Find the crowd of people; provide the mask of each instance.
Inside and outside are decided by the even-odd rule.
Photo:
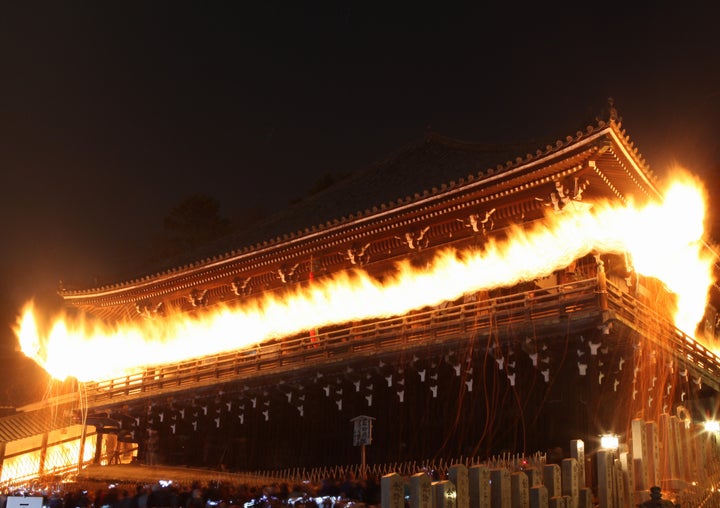
[[[80,485],[67,490],[33,491],[16,492],[0,496],[0,508],[8,508],[8,496],[43,497],[43,508],[224,508],[232,506],[247,508],[276,508],[282,506],[291,506],[295,508],[337,508],[361,504],[365,506],[380,506],[380,481],[371,475],[363,479],[357,479],[351,472],[343,478],[332,478],[317,482],[303,482],[292,485],[284,482],[272,483],[259,487],[246,484],[234,485],[229,483],[203,484],[196,482],[186,485],[169,481],[152,484],[131,485],[111,484],[104,488],[88,490]]]

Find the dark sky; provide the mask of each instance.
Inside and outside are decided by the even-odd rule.
[[[353,172],[422,135],[428,126],[445,135],[471,141],[507,142],[570,134],[598,113],[612,95],[627,129],[654,170],[661,174],[674,160],[707,177],[720,168],[720,45],[717,8],[689,9],[686,3],[647,2],[645,7],[604,3],[574,11],[545,3],[540,7],[510,6],[498,10],[441,3],[339,2],[12,2],[0,5],[0,208],[3,220],[0,276],[6,299],[24,300],[39,292],[57,289],[59,279],[84,284],[96,277],[112,281],[118,269],[138,260],[161,231],[164,215],[185,197],[199,191],[220,200],[223,216],[234,219],[253,206],[270,210],[304,194],[323,175]]]

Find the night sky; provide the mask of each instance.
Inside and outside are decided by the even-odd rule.
[[[186,196],[200,192],[219,200],[223,216],[237,221],[251,210],[270,211],[304,195],[324,174],[338,175],[358,170],[423,135],[427,128],[457,139],[491,143],[522,141],[571,134],[594,119],[612,95],[628,133],[659,175],[677,161],[716,186],[713,175],[720,170],[720,47],[717,8],[687,9],[685,3],[647,3],[645,8],[598,3],[574,12],[544,3],[542,7],[473,8],[457,5],[383,2],[30,2],[0,5],[0,176],[3,247],[0,262],[3,302],[19,303],[37,294],[56,291],[60,280],[81,286],[113,281],[140,263],[163,228],[163,217]]]

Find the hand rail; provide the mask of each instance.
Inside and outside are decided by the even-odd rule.
[[[462,339],[498,328],[516,326],[560,319],[586,312],[597,314],[596,279],[586,280],[542,290],[529,291],[491,298],[482,298],[417,310],[404,315],[378,320],[371,320],[324,327],[311,337],[309,332],[280,339],[272,339],[255,346],[187,361],[149,367],[140,372],[122,377],[84,384],[89,406],[114,398],[150,396],[154,392],[211,384],[225,380],[243,378],[276,369],[300,369],[311,366],[316,367],[319,362],[334,363],[363,354],[385,353],[394,349],[416,348],[456,338]]]
[[[159,393],[212,385],[226,380],[247,378],[280,370],[288,371],[341,362],[362,355],[374,355],[404,349],[419,348],[452,340],[461,340],[505,327],[537,326],[543,323],[554,324],[559,319],[602,319],[602,310],[598,304],[597,279],[592,278],[541,290],[528,291],[490,298],[480,298],[417,310],[404,315],[383,319],[347,323],[321,328],[311,337],[310,332],[266,341],[250,347],[186,361],[148,367],[142,371],[127,376],[84,384],[89,406],[120,398],[140,398]],[[679,360],[692,366],[697,375],[704,374],[720,380],[720,359],[696,341],[676,329],[667,318],[608,281],[607,286],[608,308],[613,319],[622,321],[658,346],[676,355]]]

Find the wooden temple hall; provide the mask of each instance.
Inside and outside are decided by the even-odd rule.
[[[242,471],[274,470],[359,463],[360,451],[353,438],[353,418],[370,416],[373,436],[365,450],[367,464],[454,460],[540,452],[550,462],[570,457],[572,440],[584,441],[589,472],[602,435],[615,434],[633,480],[630,490],[647,490],[652,483],[679,490],[695,481],[715,482],[714,450],[701,429],[705,418],[714,415],[720,383],[720,359],[705,346],[676,328],[669,313],[671,298],[657,280],[635,273],[628,254],[589,251],[548,270],[445,298],[443,278],[420,293],[420,304],[410,309],[332,320],[232,350],[168,363],[158,358],[127,376],[77,383],[67,394],[29,406],[0,419],[2,485],[50,475],[76,474],[86,464],[156,464]],[[66,305],[107,322],[163,320],[169,315],[200,316],[272,294],[280,297],[320,285],[344,272],[360,270],[381,283],[394,279],[400,261],[422,272],[441,251],[481,251],[491,244],[512,240],[517,231],[604,199],[623,206],[631,200],[641,203],[662,198],[659,183],[613,112],[609,116],[548,142],[503,147],[453,140],[431,132],[365,169],[241,231],[143,277],[106,286],[60,290]],[[717,312],[711,303],[699,328],[704,337],[715,340]],[[526,252],[528,263],[563,249],[562,238],[546,250]],[[359,298],[349,305],[360,309],[372,302]],[[597,485],[597,474],[587,472],[587,485]]]

